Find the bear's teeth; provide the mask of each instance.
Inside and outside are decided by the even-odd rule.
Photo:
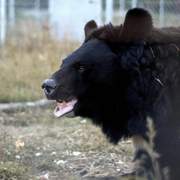
[[[62,104],[65,105],[66,105],[66,101],[63,101]]]
[[[67,102],[62,100],[57,100],[57,102],[65,106],[66,104],[67,106]]]

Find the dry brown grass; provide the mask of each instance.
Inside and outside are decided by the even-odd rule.
[[[0,56],[0,82],[1,86],[0,97],[0,102],[5,102],[34,101],[44,97],[41,85],[44,79],[49,77],[52,73],[60,67],[61,61],[62,59],[79,46],[80,43],[71,41],[67,39],[64,39],[60,41],[55,40],[50,37],[49,28],[40,26],[31,21],[22,22],[17,25],[14,30],[8,33],[7,38],[5,45],[1,47]]]
[[[10,169],[6,173],[8,177],[16,176],[15,180],[24,180],[26,177],[28,180],[32,178],[37,179],[45,174],[49,174],[49,180],[74,179],[78,176],[84,177],[91,176],[95,177],[114,176],[126,173],[131,172],[133,168],[133,154],[132,145],[130,141],[120,143],[116,146],[111,145],[106,139],[104,135],[101,133],[100,129],[92,125],[89,120],[81,121],[84,119],[77,118],[73,119],[67,118],[57,119],[53,116],[51,107],[47,109],[30,109],[24,112],[18,112],[11,114],[0,114],[1,119],[0,124],[0,131],[5,128],[11,138],[11,142],[4,139],[6,143],[6,150],[3,155],[2,164],[0,171],[9,166],[9,164],[13,165],[17,167],[15,172]],[[21,148],[17,148],[16,145],[17,140],[25,144]],[[27,124],[21,125],[21,122],[27,121]],[[21,172],[27,176],[23,177]]]

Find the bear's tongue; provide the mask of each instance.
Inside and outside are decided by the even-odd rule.
[[[62,103],[58,102],[57,101],[57,105],[54,111],[54,115],[57,117],[60,117],[69,112],[73,110],[74,106],[77,101],[77,99],[72,99],[71,101],[67,102],[63,101]]]

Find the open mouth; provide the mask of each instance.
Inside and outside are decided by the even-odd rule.
[[[74,109],[74,105],[76,104],[77,100],[77,98],[76,100],[75,98],[67,102],[65,101],[60,100],[56,100],[57,104],[57,105],[54,111],[54,114],[56,117],[60,117],[70,112]]]

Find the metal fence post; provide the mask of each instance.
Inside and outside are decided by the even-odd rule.
[[[1,45],[4,44],[5,40],[6,28],[6,0],[0,0],[0,23],[1,21],[0,30],[0,35]]]
[[[132,7],[133,8],[137,7],[137,0],[132,0],[131,8]]]
[[[8,11],[9,11],[8,16],[9,25],[12,26],[14,26],[15,18],[15,13],[14,0],[9,0]]]
[[[112,22],[113,10],[113,0],[106,0],[106,23]]]
[[[159,5],[159,22],[160,26],[163,26],[164,22],[164,0],[160,0]]]

